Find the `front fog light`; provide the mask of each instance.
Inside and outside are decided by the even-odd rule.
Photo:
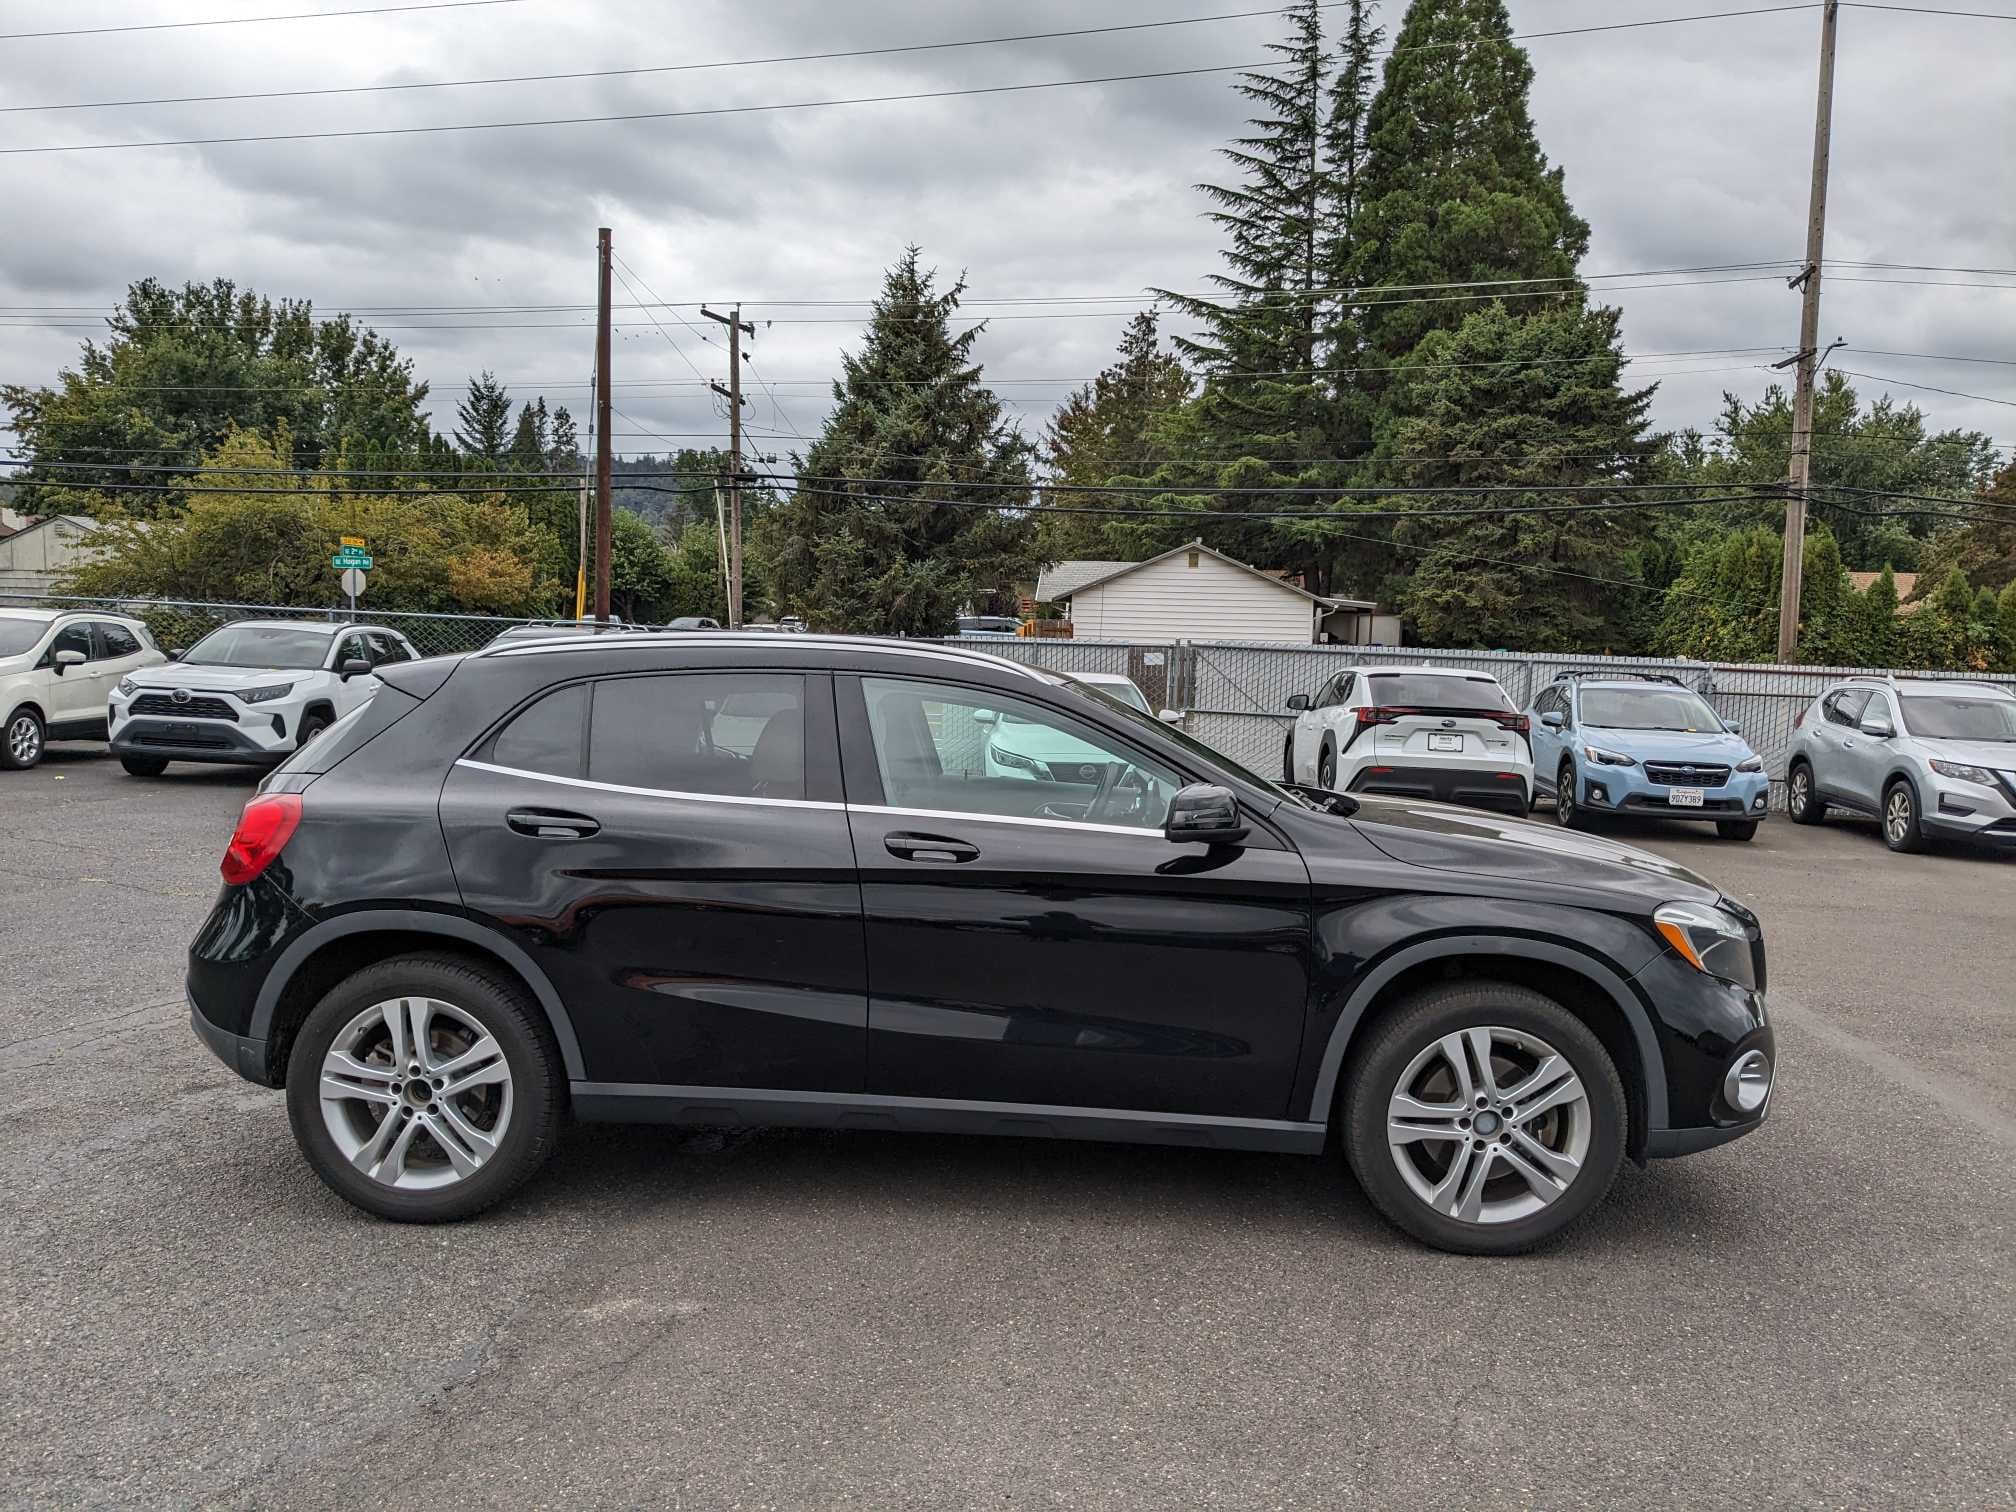
[[[1772,1069],[1771,1061],[1762,1051],[1752,1050],[1739,1057],[1726,1073],[1723,1084],[1723,1097],[1730,1107],[1740,1113],[1754,1113],[1763,1107],[1770,1093]]]

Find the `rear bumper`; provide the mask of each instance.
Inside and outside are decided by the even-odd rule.
[[[1530,808],[1530,781],[1523,774],[1494,769],[1381,763],[1363,767],[1350,779],[1349,792],[1426,799],[1524,816]]]
[[[251,1039],[234,1033],[209,1021],[192,999],[190,1003],[191,1028],[197,1036],[228,1067],[247,1080],[263,1085],[269,1085],[267,1066],[267,1045],[265,1041]]]
[[[109,746],[115,756],[258,766],[274,766],[291,754],[291,748],[283,740],[264,746],[242,727],[218,721],[174,721],[142,716],[121,722]]]

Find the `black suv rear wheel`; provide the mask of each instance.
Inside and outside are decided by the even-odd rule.
[[[1457,982],[1416,993],[1378,1027],[1351,1066],[1345,1092],[1343,1148],[1361,1187],[1383,1215],[1414,1237],[1443,1250],[1471,1254],[1510,1254],[1528,1250],[1556,1236],[1604,1198],[1622,1158],[1628,1110],[1616,1068],[1590,1029],[1555,1001],[1523,987],[1493,982]]]
[[[288,1110],[297,1143],[321,1179],[348,1202],[382,1217],[407,1222],[451,1221],[474,1216],[509,1195],[542,1165],[556,1138],[563,1100],[562,1069],[547,1025],[516,983],[465,960],[444,956],[408,956],[375,963],[337,984],[307,1016],[292,1046],[287,1073]]]

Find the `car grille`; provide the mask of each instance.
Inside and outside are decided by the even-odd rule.
[[[197,696],[180,703],[167,694],[147,693],[136,698],[130,710],[130,714],[185,719],[215,719],[236,722],[238,717],[231,705],[220,698]]]
[[[136,746],[175,749],[212,749],[227,750],[234,748],[234,741],[220,733],[194,732],[175,734],[142,731],[129,737],[130,743]]]
[[[1696,765],[1646,762],[1645,767],[1647,778],[1657,785],[1711,788],[1725,785],[1730,778],[1731,768],[1726,765]]]

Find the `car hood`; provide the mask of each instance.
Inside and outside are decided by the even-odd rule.
[[[1717,901],[1722,894],[1694,871],[1646,851],[1579,831],[1450,805],[1363,795],[1353,821],[1363,835],[1385,854],[1405,864],[1536,884],[1630,891],[1659,901]]]
[[[2016,772],[2016,744],[2005,742],[1963,740],[1920,737],[1919,741],[1928,756],[1937,759],[1970,764],[2007,772]]]
[[[1051,726],[1029,724],[1003,723],[995,728],[989,742],[997,748],[1046,762],[1086,762],[1104,764],[1112,759],[1108,753]]]
[[[153,689],[185,688],[195,691],[236,691],[283,682],[297,682],[318,674],[314,669],[272,669],[193,665],[178,663],[136,669],[127,675],[136,686]]]
[[[1583,726],[1580,733],[1582,742],[1643,760],[1684,762],[1725,763],[1732,767],[1755,754],[1742,736],[1723,731],[1704,731],[1696,732],[1611,729],[1595,726]]]
[[[31,670],[36,659],[35,648],[17,655],[0,657],[0,678]]]

